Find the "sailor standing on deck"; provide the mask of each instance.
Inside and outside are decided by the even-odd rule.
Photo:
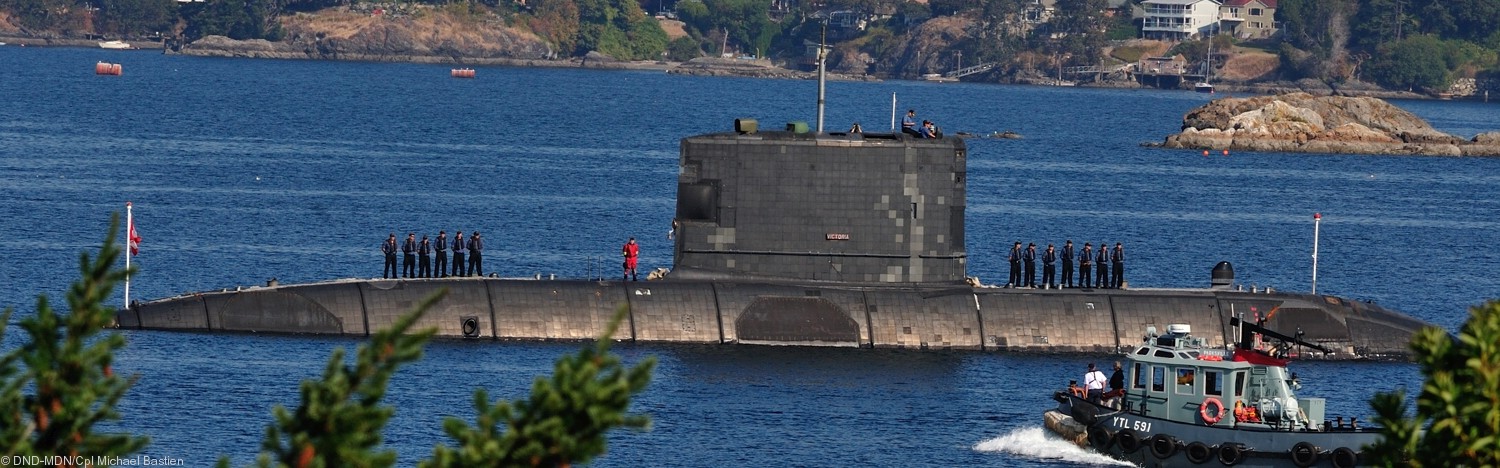
[[[1035,288],[1035,265],[1036,251],[1034,242],[1029,244],[1022,257],[1024,265],[1024,275],[1023,279],[1025,283],[1024,286],[1030,288]]]
[[[457,277],[466,275],[466,267],[464,253],[466,246],[462,230],[456,230],[452,245],[452,267],[451,276]]]
[[[411,278],[415,276],[416,268],[416,255],[415,257],[416,243],[414,233],[409,233],[408,236],[402,246],[403,260],[403,267],[402,269],[404,278]]]
[[[1021,274],[1020,270],[1021,254],[1021,244],[1018,240],[1014,245],[1009,254],[1008,260],[1010,267],[1010,272],[1007,287],[1021,287]]]
[[[1056,268],[1055,264],[1057,259],[1057,255],[1052,244],[1048,244],[1042,256],[1043,264],[1043,277],[1042,281],[1044,288],[1051,289],[1056,289],[1056,284],[1055,280],[1056,274]]]
[[[623,274],[622,281],[628,280],[637,281],[637,262],[639,253],[639,249],[638,245],[632,236],[622,247],[622,257],[624,258],[623,267]]]
[[[430,255],[431,251],[431,243],[426,234],[424,234],[419,242],[417,251],[419,257],[418,278],[427,278],[432,277],[432,272]]]
[[[448,240],[445,231],[441,230],[434,242],[435,252],[435,269],[433,277],[447,277],[447,256]]]
[[[383,278],[399,278],[399,272],[396,262],[397,242],[394,233],[391,233],[386,241],[382,245],[381,249],[385,256],[385,262],[383,270]]]
[[[1086,242],[1079,256],[1079,287],[1084,288],[1092,288],[1091,277],[1091,268],[1093,256],[1092,245],[1091,243]]]
[[[479,231],[474,231],[468,243],[469,263],[468,274],[474,276],[483,276],[482,263],[482,257],[483,243]]]
[[[1114,245],[1112,256],[1112,272],[1113,276],[1112,281],[1114,288],[1122,288],[1124,283],[1124,256],[1122,243],[1118,242]]]
[[[1071,240],[1067,240],[1061,251],[1062,269],[1063,274],[1062,287],[1071,289],[1074,285],[1073,280],[1073,259],[1076,254]]]
[[[1097,269],[1095,286],[1099,288],[1111,288],[1109,271],[1110,255],[1107,243],[1101,243],[1095,259]]]

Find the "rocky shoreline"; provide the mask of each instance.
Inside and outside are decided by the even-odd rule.
[[[1500,156],[1500,131],[1482,133],[1468,139],[1438,131],[1424,120],[1381,99],[1372,97],[1314,96],[1305,92],[1281,95],[1218,99],[1186,113],[1180,133],[1169,136],[1161,143],[1148,146],[1184,149],[1389,155],[1466,156]]]

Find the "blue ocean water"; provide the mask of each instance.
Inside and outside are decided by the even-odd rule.
[[[378,243],[390,232],[483,231],[489,268],[506,276],[584,277],[607,264],[627,236],[641,240],[643,267],[669,266],[678,141],[683,136],[730,129],[735,118],[753,116],[772,129],[789,120],[815,120],[814,82],[673,76],[655,72],[480,67],[474,80],[453,79],[438,65],[214,59],[85,49],[3,48],[0,55],[0,252],[0,303],[32,314],[37,292],[61,299],[81,252],[97,247],[112,213],[132,201],[143,244],[131,296],[145,299],[280,280],[284,283],[379,275]],[[1208,99],[1192,93],[903,82],[832,83],[828,86],[827,129],[842,130],[858,120],[868,131],[889,126],[892,96],[950,132],[1019,131],[1022,140],[970,139],[968,242],[970,273],[990,282],[1001,275],[1004,248],[1011,242],[1124,242],[1130,254],[1130,282],[1137,287],[1204,286],[1215,262],[1233,261],[1241,283],[1308,290],[1315,213],[1321,213],[1318,290],[1389,306],[1453,330],[1471,305],[1499,296],[1500,159],[1239,153],[1226,156],[1140,147],[1177,130],[1182,114]],[[1051,389],[1111,356],[1035,356],[995,353],[621,344],[617,349],[631,362],[653,355],[661,361],[652,384],[634,408],[655,418],[651,432],[617,432],[600,466],[722,465],[1029,466],[1108,464],[1042,434],[1039,420]],[[355,339],[132,331],[117,368],[142,377],[123,404],[119,428],[152,436],[147,454],[206,466],[225,454],[242,463],[253,459],[273,405],[294,403],[299,380],[320,374],[331,348],[356,346]],[[389,401],[398,409],[385,440],[410,465],[444,442],[441,418],[472,415],[471,391],[482,386],[493,396],[518,396],[577,344],[441,341],[393,381]],[[1329,397],[1329,413],[1366,417],[1372,392],[1421,384],[1415,368],[1406,363],[1298,363],[1306,395]],[[1400,105],[1447,131],[1466,136],[1500,128],[1500,107],[1478,102],[1400,101]],[[92,65],[101,60],[124,64],[123,77],[95,77]],[[18,347],[21,337],[11,326],[2,347]]]

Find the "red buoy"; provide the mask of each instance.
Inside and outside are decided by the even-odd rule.
[[[452,69],[450,73],[452,77],[459,78],[476,78],[476,72],[474,69],[464,68],[460,68],[458,69]]]
[[[122,66],[119,64],[113,64],[101,61],[96,64],[96,68],[95,70],[97,75],[120,76],[122,75]]]

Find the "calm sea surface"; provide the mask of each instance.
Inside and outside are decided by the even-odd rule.
[[[679,138],[729,128],[736,117],[755,117],[770,129],[792,120],[815,121],[816,83],[565,69],[479,68],[477,80],[450,79],[447,67],[432,65],[208,59],[130,52],[0,46],[0,303],[29,316],[40,291],[60,302],[82,251],[97,248],[112,213],[132,200],[143,244],[131,295],[145,299],[263,282],[274,276],[284,283],[379,275],[379,243],[389,232],[483,231],[490,268],[506,275],[584,277],[630,235],[641,239],[644,266],[670,266],[667,228],[673,213]],[[1216,261],[1232,261],[1241,283],[1307,291],[1315,212],[1323,213],[1318,291],[1374,301],[1454,330],[1469,307],[1500,293],[1500,159],[1237,153],[1226,156],[1140,147],[1176,130],[1184,113],[1207,99],[1193,93],[887,82],[829,84],[828,129],[841,131],[857,120],[868,130],[889,126],[892,94],[950,132],[1017,131],[1025,140],[970,140],[969,273],[996,281],[1008,242],[1123,242],[1131,252],[1130,282],[1138,287],[1204,286]],[[718,346],[620,345],[630,363],[651,355],[661,360],[653,382],[633,408],[655,418],[651,432],[615,432],[603,466],[871,465],[876,466],[1045,466],[1108,463],[1043,435],[1039,420],[1051,390],[1107,356],[1033,356],[988,353]],[[253,459],[273,404],[295,402],[299,380],[320,374],[330,350],[359,343],[345,338],[130,332],[117,367],[141,377],[124,402],[121,429],[152,436],[146,454],[206,465],[225,454],[242,463]],[[515,398],[575,344],[439,341],[393,381],[389,400],[398,410],[385,436],[404,464],[414,464],[446,439],[440,428],[445,415],[471,416],[472,389]],[[1366,416],[1372,392],[1421,383],[1415,368],[1404,363],[1298,363],[1305,395],[1329,397],[1329,414]],[[1480,102],[1397,102],[1447,132],[1468,136],[1500,127],[1500,106]],[[93,76],[99,60],[123,63],[123,77]],[[22,343],[11,326],[3,349]]]

